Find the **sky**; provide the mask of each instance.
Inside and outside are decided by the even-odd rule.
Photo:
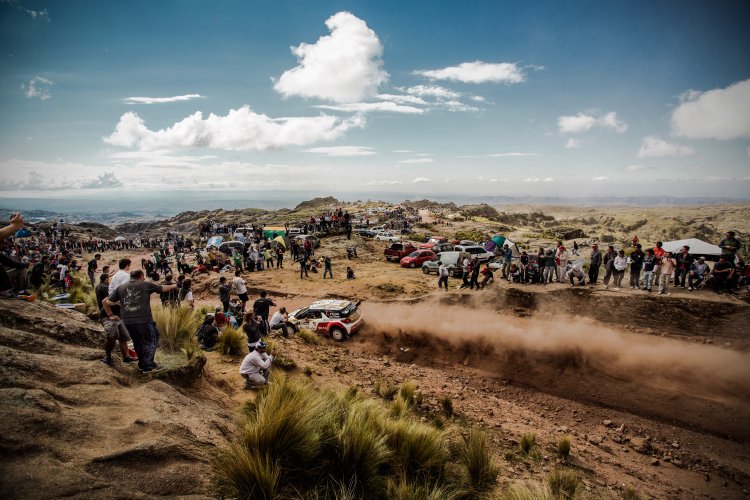
[[[0,0],[0,196],[7,198],[72,199],[201,195],[220,198],[227,193],[289,191],[322,195],[333,192],[429,195],[601,196],[750,197],[750,2],[634,1],[345,1],[64,1]]]

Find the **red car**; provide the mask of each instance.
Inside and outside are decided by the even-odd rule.
[[[418,250],[413,252],[407,256],[402,258],[400,261],[401,267],[408,267],[413,268],[420,267],[425,262],[431,260],[436,255],[433,251],[429,250]]]

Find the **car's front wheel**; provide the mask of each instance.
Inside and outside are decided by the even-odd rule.
[[[430,271],[428,267],[424,266],[422,268],[423,273],[429,275],[430,273]]]
[[[346,333],[344,329],[340,327],[333,327],[330,331],[331,336],[334,340],[339,341],[343,341],[346,337]]]
[[[409,264],[410,269],[411,268],[415,268],[416,266],[417,265],[413,262]]]

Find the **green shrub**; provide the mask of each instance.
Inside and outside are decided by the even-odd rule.
[[[170,352],[177,352],[181,350],[187,342],[194,342],[198,324],[192,310],[185,307],[165,307],[157,306],[153,311],[153,317],[160,334],[160,341],[159,346],[163,349]]]
[[[529,482],[527,483],[516,483],[510,486],[504,493],[501,498],[504,500],[556,500],[553,496],[550,491],[543,483],[535,482]]]
[[[471,230],[463,230],[455,232],[455,239],[460,240],[470,240],[475,242],[480,243],[489,239],[489,235],[482,231],[473,229]]]
[[[452,418],[454,415],[454,408],[452,398],[449,396],[444,396],[440,401],[442,408],[444,413],[447,418]]]
[[[303,368],[303,373],[307,376],[309,377],[313,375],[313,369],[309,365],[305,365]]]
[[[547,476],[547,482],[550,490],[553,496],[561,500],[572,500],[575,496],[578,490],[580,481],[578,474],[574,471],[565,469],[557,469]]]
[[[403,479],[399,481],[389,480],[387,490],[387,498],[393,500],[452,500],[458,498],[456,494],[449,489],[438,485],[431,485],[418,482],[408,482]]]
[[[297,335],[299,339],[308,344],[317,345],[321,345],[321,340],[318,334],[308,329],[300,329]]]
[[[242,355],[245,353],[246,338],[244,334],[230,325],[227,325],[222,332],[216,344],[215,349],[222,354],[235,357]]]
[[[528,432],[523,435],[519,444],[519,447],[524,456],[532,456],[536,450],[536,434],[532,432]]]
[[[399,388],[386,382],[378,377],[375,381],[374,385],[374,389],[377,395],[386,400],[392,400],[398,392]]]
[[[571,449],[571,443],[572,439],[571,436],[562,436],[557,439],[556,444],[556,449],[559,456],[562,460],[567,460],[569,457]]]
[[[268,455],[262,455],[256,450],[249,449],[243,444],[231,444],[221,455],[215,465],[215,470],[219,479],[219,484],[222,489],[234,492],[242,492],[243,498],[248,498],[269,500],[277,498],[281,470],[278,463],[271,460]]]
[[[407,381],[402,383],[399,389],[399,395],[400,397],[408,407],[412,407],[415,402],[415,398],[416,386],[413,381]]]
[[[390,411],[390,417],[398,419],[402,418],[408,413],[409,406],[403,398],[400,395],[395,398],[391,404]]]
[[[435,479],[440,476],[446,457],[443,441],[443,434],[438,430],[404,419],[386,422],[389,436],[389,444],[394,451],[395,455],[394,459],[397,466],[408,479],[415,480]]]
[[[486,435],[475,429],[471,429],[459,448],[458,459],[458,465],[461,473],[460,480],[463,490],[473,496],[490,490],[495,484],[499,469],[493,462]]]

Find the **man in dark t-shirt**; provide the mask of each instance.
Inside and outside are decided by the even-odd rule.
[[[271,331],[269,326],[268,319],[270,312],[270,307],[276,305],[271,299],[267,298],[267,293],[265,290],[260,292],[260,298],[255,301],[253,306],[253,310],[256,316],[261,319],[264,326],[266,335]]]
[[[96,287],[95,280],[95,274],[98,268],[98,261],[102,258],[101,254],[96,254],[95,257],[88,262],[87,270],[90,280],[92,287]]]
[[[120,304],[122,319],[133,341],[138,358],[139,368],[146,373],[160,368],[154,361],[159,339],[159,332],[153,320],[150,304],[150,294],[155,293],[168,292],[176,288],[176,285],[158,285],[154,283],[145,281],[145,276],[142,270],[131,271],[131,277],[130,281],[116,288],[102,303],[103,308],[110,319],[117,318],[110,307]]]

